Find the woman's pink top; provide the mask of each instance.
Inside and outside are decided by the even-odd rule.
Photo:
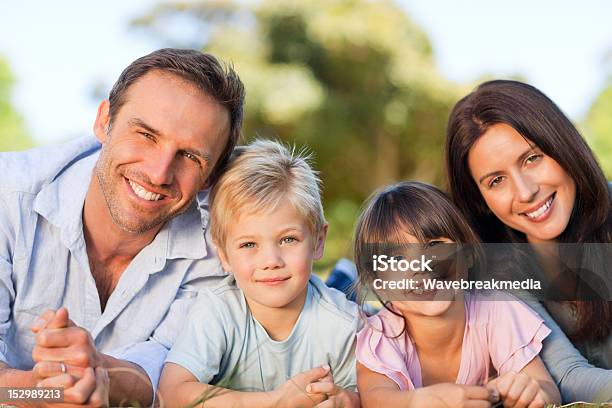
[[[466,385],[481,385],[486,383],[489,377],[489,360],[500,376],[509,371],[520,371],[540,352],[543,340],[550,332],[539,316],[522,302],[504,294],[493,295],[507,300],[490,300],[492,295],[472,294],[465,292],[466,325],[463,338],[460,367],[455,383]],[[407,333],[394,337],[401,332],[404,324],[403,318],[392,313],[386,309],[382,309],[378,314],[368,318],[368,322],[357,336],[357,360],[370,370],[385,375],[397,383],[401,390],[411,390],[422,387],[421,369],[416,349]]]

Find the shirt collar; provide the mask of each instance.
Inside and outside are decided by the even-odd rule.
[[[99,147],[85,156],[58,170],[58,175],[40,190],[34,201],[34,211],[45,218],[59,229],[62,241],[66,247],[73,248],[78,241],[83,239],[82,211],[87,192],[100,151]],[[208,219],[207,207],[201,210],[205,212],[201,215],[195,199],[185,212],[169,221],[160,231],[148,246],[156,254],[162,255],[156,264],[163,267],[166,259],[201,259],[206,257],[208,252],[203,221]]]

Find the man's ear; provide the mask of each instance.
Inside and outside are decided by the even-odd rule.
[[[103,144],[107,139],[110,122],[110,104],[108,100],[103,100],[100,104],[98,108],[96,117],[93,128],[95,134],[98,140]]]
[[[316,244],[313,258],[315,259],[313,260],[318,260],[322,258],[324,251],[325,242],[327,234],[328,228],[328,223],[325,223],[321,228],[316,238],[317,240]]]
[[[216,251],[222,266],[225,272],[230,273],[231,273],[231,268],[227,260],[227,257],[221,245],[220,246],[217,242],[213,241],[213,245]]]

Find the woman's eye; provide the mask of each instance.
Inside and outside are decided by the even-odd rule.
[[[394,260],[397,262],[401,260],[407,259],[404,257],[406,256],[400,255],[395,255],[390,258]]]
[[[489,183],[489,188],[495,187],[496,186],[500,184],[503,180],[503,176],[495,176]]]
[[[530,164],[538,161],[542,156],[542,154],[533,154],[528,157],[527,158],[525,161],[526,164]]]
[[[250,249],[255,247],[255,243],[253,242],[247,242],[240,244],[239,247],[240,248]]]

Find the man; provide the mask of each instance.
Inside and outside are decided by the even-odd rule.
[[[243,114],[244,87],[232,68],[224,68],[213,56],[190,50],[163,49],[134,61],[121,75],[107,99],[100,104],[94,126],[96,138],[74,141],[63,146],[0,155],[0,170],[5,177],[0,187],[0,387],[64,386],[66,402],[95,405],[135,402],[150,405],[167,348],[171,346],[197,290],[224,274],[202,228],[208,213],[200,213],[193,198],[219,176],[240,134]]]

